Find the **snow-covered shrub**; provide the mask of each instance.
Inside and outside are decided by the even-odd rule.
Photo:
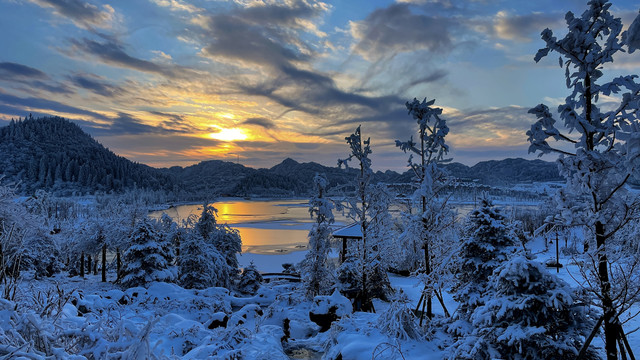
[[[589,305],[581,302],[572,288],[557,276],[548,272],[541,264],[523,255],[519,255],[497,267],[490,280],[488,294],[484,299],[484,303],[475,309],[471,317],[473,329],[470,335],[460,338],[449,350],[449,359],[477,359],[506,358],[516,360],[575,359],[586,338],[593,327],[594,321],[590,316]]]
[[[337,277],[336,288],[344,295],[349,298],[354,298],[356,293],[358,292],[361,287],[361,281],[362,277],[361,273],[362,269],[359,259],[353,256],[348,256],[341,265],[337,268]]]
[[[172,256],[171,248],[165,238],[161,236],[156,229],[155,224],[147,218],[143,218],[137,224],[135,229],[130,238],[130,245],[124,254],[124,265],[122,270],[123,274],[121,281],[122,285],[126,287],[142,286],[154,281],[165,281],[169,282],[174,280],[174,274],[170,267]]]
[[[251,294],[255,294],[260,286],[263,280],[262,276],[255,266],[252,261],[249,266],[243,269],[238,285],[238,290],[244,293]]]
[[[401,291],[392,298],[392,300],[388,309],[380,315],[377,325],[382,332],[393,339],[403,340],[412,339],[418,339],[422,336],[414,314],[408,305],[410,302],[407,296]]]

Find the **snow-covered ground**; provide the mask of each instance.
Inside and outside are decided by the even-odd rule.
[[[15,355],[28,352],[31,347],[58,347],[59,358],[72,358],[71,353],[100,359],[108,354],[125,358],[190,359],[231,359],[235,356],[245,359],[336,359],[339,353],[342,359],[442,359],[443,349],[451,339],[436,326],[428,324],[426,334],[418,339],[396,339],[384,334],[382,322],[390,304],[379,300],[375,300],[376,313],[355,313],[343,309],[342,319],[336,322],[329,331],[320,332],[320,326],[310,320],[309,312],[331,305],[344,306],[345,298],[337,294],[312,302],[306,300],[298,289],[300,283],[276,282],[264,284],[256,295],[237,294],[222,288],[211,288],[203,290],[187,290],[173,284],[153,283],[147,288],[122,289],[118,285],[100,282],[100,275],[89,275],[82,279],[61,274],[42,280],[27,280],[34,274],[26,273],[14,303],[3,300],[0,304],[0,325],[5,339],[11,338],[8,334],[32,325],[31,338],[16,339],[1,345],[0,349],[12,349]],[[242,266],[252,262],[263,272],[282,272],[282,263],[298,263],[304,256],[304,250],[281,255],[242,254],[239,258]],[[410,310],[416,306],[421,291],[417,278],[389,274],[394,289],[402,291],[409,299],[405,306]],[[566,265],[558,273],[564,280],[575,285],[580,281],[580,272],[567,256],[561,255],[560,262]],[[556,256],[554,245],[546,251],[543,238],[538,238],[527,245],[541,263]],[[640,353],[640,332],[631,332],[628,338],[636,354]],[[444,313],[438,302],[434,301],[435,324],[443,319]],[[458,306],[446,292],[443,299],[450,312]],[[640,327],[640,318],[636,318],[624,325],[627,331]],[[602,348],[602,341],[598,336],[593,344]],[[631,312],[640,310],[636,305]]]

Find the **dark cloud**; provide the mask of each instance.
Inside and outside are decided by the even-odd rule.
[[[33,2],[44,8],[51,8],[58,15],[69,19],[79,26],[87,28],[99,27],[108,27],[113,15],[113,9],[105,5],[103,10],[92,4],[79,0],[30,0]]]
[[[48,75],[40,70],[21,64],[9,62],[2,62],[0,65],[0,81],[5,81],[25,85],[27,87],[19,89],[27,93],[32,94],[37,93],[37,90],[44,90],[53,93],[71,94],[73,92],[71,88],[64,84],[50,79]]]
[[[146,124],[141,120],[129,114],[123,112],[119,112],[116,118],[110,118],[111,124],[101,124],[90,122],[82,122],[83,126],[86,127],[91,134],[97,136],[111,136],[153,134],[176,134],[182,132],[177,130],[165,127],[163,124],[155,126]]]
[[[55,101],[32,97],[22,98],[4,93],[0,91],[0,104],[3,104],[14,107],[19,109],[20,107],[24,108],[25,113],[31,111],[25,108],[32,108],[39,109],[44,111],[48,110],[65,113],[90,116],[96,119],[105,120],[109,120],[109,118],[101,114],[91,111],[63,104]]]
[[[69,79],[75,86],[89,90],[97,94],[107,97],[112,97],[120,95],[127,93],[127,92],[124,88],[114,85],[102,80],[96,76],[84,74],[76,74],[68,77]]]
[[[150,61],[140,59],[129,55],[121,45],[115,41],[107,40],[103,42],[99,42],[85,38],[80,40],[74,39],[70,39],[74,49],[96,57],[108,64],[120,67],[136,70],[143,72],[160,74],[169,76],[173,76],[174,72],[169,68],[160,65]]]
[[[301,61],[308,60],[308,56],[290,47],[285,46],[285,40],[288,36],[270,27],[264,26],[251,22],[240,15],[214,15],[210,20],[211,34],[214,40],[203,49],[206,54],[214,58],[221,58],[272,67],[278,69],[283,67],[293,61]],[[272,25],[265,22],[264,24]]]
[[[261,126],[260,127],[267,129],[271,129],[275,128],[275,124],[273,121],[266,118],[249,118],[242,122],[242,124]]]
[[[427,49],[431,52],[444,53],[448,52],[453,45],[452,32],[459,24],[455,19],[414,13],[409,4],[393,4],[388,7],[376,10],[367,16],[363,21],[353,23],[351,30],[352,34],[358,42],[354,48],[354,52],[369,60],[377,60],[381,58],[391,57],[400,52],[410,52],[422,49]]]
[[[0,79],[4,80],[7,79],[12,79],[17,77],[21,78],[42,79],[46,79],[49,77],[45,73],[37,69],[31,67],[16,63],[8,62],[0,62]]]

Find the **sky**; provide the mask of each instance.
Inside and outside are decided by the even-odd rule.
[[[561,36],[564,30],[564,15],[568,10],[580,15],[586,8],[586,0],[501,1],[497,0],[227,0],[119,0],[115,1],[73,0],[0,0],[0,123],[28,115],[58,115],[70,119],[111,150],[134,161],[158,167],[185,166],[211,159],[231,161],[254,167],[270,167],[289,157],[301,162],[313,161],[331,166],[349,154],[345,138],[361,124],[363,136],[371,138],[373,168],[405,171],[408,156],[395,147],[395,140],[408,140],[418,127],[407,113],[405,102],[417,98],[435,99],[450,129],[447,139],[453,161],[471,165],[479,161],[515,157],[531,158],[525,133],[536,119],[526,111],[542,102],[554,108],[569,94],[556,54],[535,63],[532,57],[543,44],[539,32],[548,27]],[[616,57],[606,73],[611,76],[640,73],[640,57],[637,52]],[[640,0],[613,1],[611,10],[628,27],[640,10]]]

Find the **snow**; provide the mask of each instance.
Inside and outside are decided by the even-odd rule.
[[[358,223],[354,223],[336,230],[333,232],[333,236],[336,237],[360,238],[362,238],[362,233],[360,225]]]

